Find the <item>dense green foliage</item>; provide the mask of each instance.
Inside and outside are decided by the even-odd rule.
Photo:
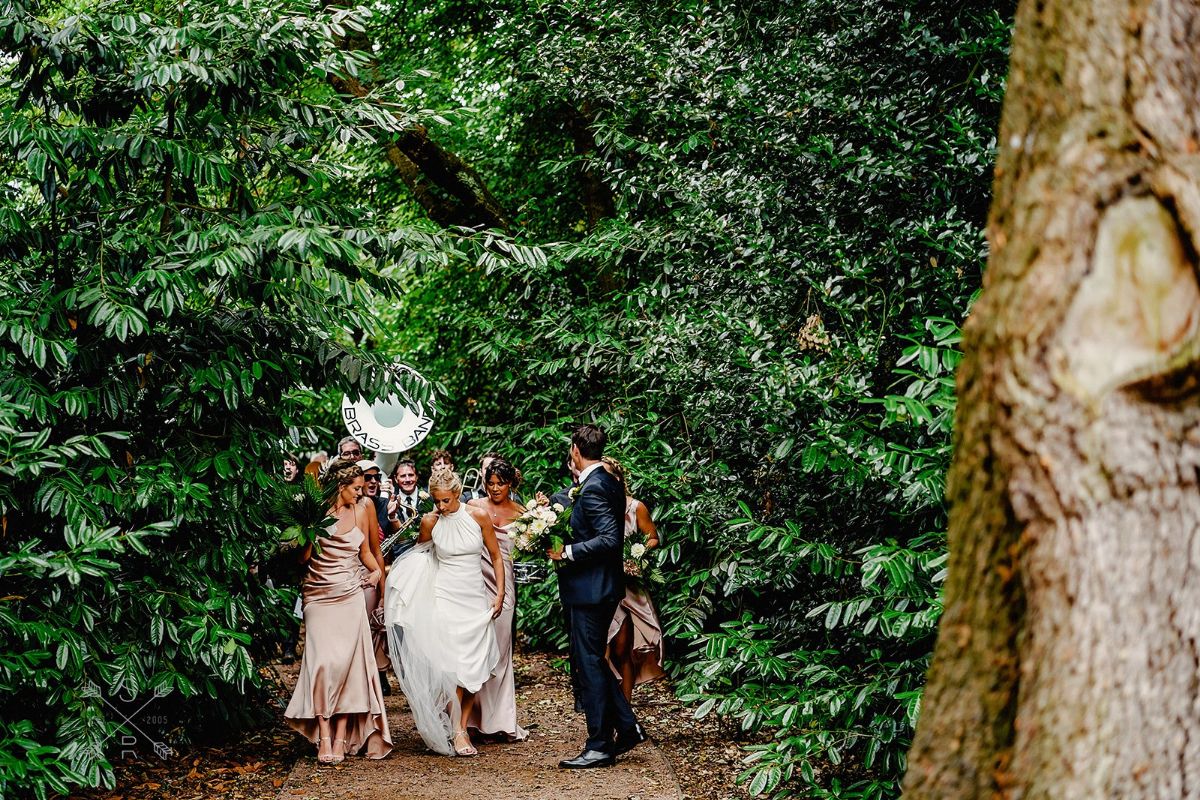
[[[439,136],[482,169],[527,241],[544,245],[547,261],[489,263],[486,277],[465,269],[413,272],[399,318],[423,320],[388,339],[449,386],[451,440],[463,450],[506,449],[544,485],[562,484],[563,435],[570,424],[597,418],[616,435],[614,450],[636,473],[635,494],[648,502],[666,535],[669,588],[657,599],[672,639],[678,690],[703,713],[727,714],[770,737],[751,749],[745,778],[753,792],[842,797],[895,797],[936,625],[944,557],[942,479],[948,457],[958,330],[985,261],[982,231],[1007,41],[1007,9],[990,4],[808,1],[789,4],[695,2],[654,7],[640,2],[510,4],[501,9],[450,3],[382,22],[380,65],[404,71],[424,65],[437,75],[419,89],[436,104],[465,106]],[[552,589],[523,596],[520,624],[537,643],[562,645]],[[579,146],[581,117],[593,142]],[[594,179],[609,195],[595,203]]]
[[[260,681],[253,659],[267,650],[267,622],[287,608],[248,576],[249,565],[269,552],[272,532],[261,520],[259,504],[277,461],[290,396],[351,373],[365,386],[383,380],[378,360],[341,343],[389,285],[377,277],[375,257],[393,247],[372,210],[330,190],[343,168],[323,155],[337,151],[342,138],[403,122],[375,104],[336,101],[321,76],[355,70],[362,58],[337,49],[333,37],[360,16],[316,14],[304,3],[217,0],[172,8],[170,20],[151,15],[157,4],[107,3],[79,16],[51,4],[0,3],[2,198],[0,202],[0,405],[2,550],[0,566],[0,794],[66,792],[69,784],[110,784],[118,697],[152,697],[174,745],[204,727],[228,728],[264,706],[242,702]]]
[[[566,430],[592,418],[606,426],[666,537],[661,557],[669,583],[657,599],[668,630],[676,688],[701,714],[724,713],[761,735],[749,750],[745,779],[753,792],[850,798],[895,797],[936,621],[944,549],[941,481],[947,462],[958,329],[984,264],[983,223],[1011,9],[1004,2],[647,2],[379,2],[370,17],[298,0],[193,3],[166,11],[144,0],[64,4],[0,2],[2,197],[0,201],[0,423],[4,554],[0,560],[0,788],[38,791],[109,780],[104,740],[117,728],[98,694],[164,689],[181,738],[211,718],[238,719],[282,605],[246,573],[274,536],[259,504],[288,424],[332,425],[331,405],[347,385],[378,386],[385,357],[401,356],[444,387],[434,446],[451,445],[462,457],[494,448],[509,452],[538,487],[562,485]],[[511,223],[508,235],[439,227],[440,210],[464,202],[441,173],[379,147],[398,141],[414,159],[429,156],[427,137],[473,166]],[[563,643],[553,585],[521,590],[520,623],[531,642],[553,648]],[[358,76],[362,93],[337,92]]]

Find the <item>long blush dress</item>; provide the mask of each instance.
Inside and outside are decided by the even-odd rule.
[[[340,533],[331,527],[329,537],[322,540],[320,553],[313,555],[302,588],[305,643],[297,684],[284,715],[286,723],[317,745],[319,736],[318,717],[349,716],[344,754],[348,755],[363,751],[367,758],[383,758],[391,752],[392,742],[364,602],[363,589],[367,572],[358,555],[365,534],[357,526]]]
[[[627,619],[632,623],[632,658],[634,666],[634,686],[666,676],[663,669],[664,651],[662,628],[653,601],[645,590],[627,584],[625,596],[618,606],[608,633],[608,640],[610,645]],[[636,511],[641,502],[628,498],[625,522],[625,534],[627,538],[637,533]],[[608,655],[609,665],[620,680],[620,671],[613,662],[610,651]]]
[[[505,595],[501,614],[493,623],[500,659],[491,676],[477,694],[475,707],[465,726],[490,735],[504,735],[515,742],[528,738],[528,732],[517,723],[516,714],[515,687],[512,661],[513,651],[513,622],[516,598],[515,579],[512,558],[512,530],[510,525],[495,526],[494,531],[501,551],[505,573]],[[495,602],[497,586],[495,571],[489,554],[485,549],[482,554],[482,573],[489,603]]]

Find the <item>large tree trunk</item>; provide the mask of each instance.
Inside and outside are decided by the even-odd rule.
[[[1051,798],[1062,799],[1200,797],[1200,307],[1196,268],[1200,214],[1200,7],[1184,0],[1024,0],[1018,13],[989,230],[991,253],[984,291],[966,327],[966,357],[960,372],[955,461],[948,479],[951,560],[941,627],[905,783],[908,798]]]

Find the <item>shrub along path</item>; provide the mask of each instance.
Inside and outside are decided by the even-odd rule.
[[[394,690],[387,705],[394,746],[391,756],[378,762],[354,757],[336,766],[318,765],[310,754],[299,760],[280,787],[279,798],[413,800],[485,797],[491,800],[558,800],[565,797],[582,800],[678,800],[683,796],[670,762],[653,742],[644,743],[608,769],[574,771],[557,769],[558,760],[576,755],[586,737],[582,715],[574,714],[567,677],[553,669],[547,657],[534,655],[517,660],[518,717],[531,731],[530,739],[521,743],[480,745],[478,758],[448,758],[429,753],[418,736],[401,694]],[[647,727],[654,733],[655,723],[647,719]],[[295,668],[287,676],[294,680]]]

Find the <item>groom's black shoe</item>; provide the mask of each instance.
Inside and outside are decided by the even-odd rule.
[[[613,747],[613,757],[622,755],[630,751],[638,745],[648,740],[649,736],[642,727],[640,723],[636,723],[634,729],[619,735]]]
[[[614,757],[606,752],[591,750],[585,750],[576,758],[560,761],[559,767],[565,769],[585,769],[612,766],[615,762]]]

